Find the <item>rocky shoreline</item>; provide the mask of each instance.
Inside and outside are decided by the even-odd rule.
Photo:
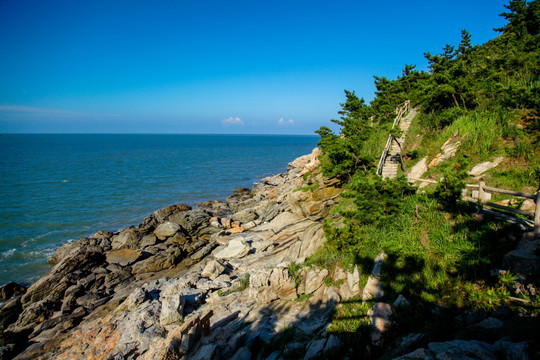
[[[318,165],[318,148],[312,154],[301,157],[291,163],[286,173],[263,179],[251,189],[238,189],[225,201],[201,202],[195,210],[186,205],[172,205],[157,211],[145,218],[139,226],[133,226],[116,233],[101,230],[92,236],[64,245],[48,261],[55,266],[28,289],[5,289],[7,301],[0,309],[0,359],[170,359],[253,358],[267,352],[275,336],[295,323],[310,339],[323,334],[329,312],[334,304],[342,298],[359,294],[358,275],[348,274],[349,281],[339,289],[322,285],[329,271],[322,269],[313,269],[304,274],[301,285],[290,275],[289,264],[302,262],[326,241],[320,223],[341,191],[335,182],[311,173]],[[330,351],[339,345],[338,339],[331,335],[324,343],[316,353]],[[310,298],[304,302],[291,301],[303,295]]]
[[[163,360],[186,359],[304,359],[369,357],[370,348],[379,354],[384,348],[387,334],[394,325],[393,314],[410,304],[401,294],[391,303],[380,302],[384,297],[381,270],[387,256],[383,252],[375,258],[372,272],[364,286],[357,267],[328,269],[300,265],[326,241],[321,224],[342,191],[338,181],[325,178],[317,171],[319,150],[315,148],[312,153],[293,160],[285,173],[263,179],[251,189],[238,189],[224,201],[210,201],[198,204],[197,208],[179,204],[163,208],[143,219],[141,224],[118,232],[100,231],[90,237],[63,245],[48,261],[55,266],[28,289],[13,283],[0,287],[0,299],[6,301],[0,308],[0,359],[152,359]],[[412,333],[398,340],[394,347],[386,350],[386,357],[431,359],[448,358],[473,359],[527,359],[528,342],[513,343],[507,338],[497,338],[498,331],[505,326],[506,315],[461,311],[454,321],[481,340],[453,340],[430,343],[428,334]],[[346,349],[338,338],[326,331],[334,307],[349,299],[353,302],[369,302],[374,304],[366,319],[370,325],[367,349]],[[507,254],[510,269],[524,262],[529,270],[531,254],[517,253],[519,249]],[[539,242],[525,236],[521,243]]]

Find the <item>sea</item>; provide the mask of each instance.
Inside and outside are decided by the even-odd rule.
[[[302,155],[309,154],[318,142],[318,136],[273,135],[117,134],[0,134],[0,286],[12,280],[28,286],[50,269],[46,261],[61,245],[95,233],[99,230],[117,231],[132,225],[138,225],[144,217],[167,205],[185,203],[195,207],[197,203],[209,200],[223,200],[237,188],[250,187],[261,178],[284,172],[289,162]]]

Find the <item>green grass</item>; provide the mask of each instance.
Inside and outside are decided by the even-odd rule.
[[[442,338],[456,329],[450,327],[436,327],[434,310],[470,308],[490,309],[490,302],[508,303],[503,294],[489,289],[498,289],[497,279],[490,277],[490,270],[502,267],[503,254],[516,247],[516,243],[512,239],[519,238],[520,229],[496,219],[486,218],[482,221],[477,220],[474,207],[463,203],[451,213],[442,209],[439,203],[426,194],[417,194],[408,197],[404,202],[400,215],[376,225],[356,226],[350,235],[355,239],[354,248],[337,250],[328,244],[308,259],[307,263],[333,269],[338,264],[359,266],[363,284],[371,272],[374,257],[382,251],[388,253],[388,260],[384,263],[382,280],[385,286],[385,297],[381,300],[391,304],[401,293],[413,304],[401,315],[400,326],[395,336],[401,336],[403,331],[418,332],[425,331],[427,326],[432,327],[433,339]],[[367,311],[373,304],[364,304],[358,299],[351,299],[336,308],[328,332],[338,334],[349,346],[365,346]],[[337,205],[336,209],[351,208],[351,203]],[[440,321],[453,321],[451,317]],[[448,316],[456,316],[451,310]]]

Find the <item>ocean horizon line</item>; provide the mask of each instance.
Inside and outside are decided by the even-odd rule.
[[[107,132],[100,133],[100,132],[95,133],[87,132],[76,133],[48,132],[30,132],[26,133],[20,132],[9,132],[5,133],[0,133],[0,136],[5,135],[209,135],[216,136],[214,135],[225,136],[295,136],[316,137],[320,136],[316,134],[291,134],[269,133],[271,134],[263,133],[244,134],[240,133],[152,133],[136,132],[132,133],[124,132],[119,133]]]

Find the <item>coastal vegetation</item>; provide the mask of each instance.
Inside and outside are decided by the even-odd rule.
[[[345,90],[345,102],[341,105],[340,120],[331,120],[341,128],[338,134],[325,127],[319,128],[322,168],[324,175],[341,179],[345,191],[324,223],[327,244],[307,260],[306,264],[332,269],[358,266],[363,286],[367,282],[375,257],[382,252],[387,254],[381,277],[384,288],[383,301],[391,302],[402,294],[412,306],[397,310],[395,317],[398,324],[389,336],[395,340],[411,333],[428,334],[424,342],[453,338],[472,338],[470,333],[460,333],[456,318],[467,312],[486,312],[507,311],[507,322],[496,336],[508,336],[517,341],[527,341],[540,332],[538,298],[538,279],[518,277],[504,269],[503,255],[515,248],[524,231],[518,226],[496,217],[478,214],[476,206],[461,199],[466,182],[479,181],[468,174],[474,165],[500,157],[505,159],[498,167],[484,174],[484,180],[492,186],[532,193],[539,189],[540,177],[540,1],[511,0],[502,15],[508,22],[499,31],[500,35],[484,44],[472,46],[470,32],[463,30],[458,45],[445,45],[440,54],[424,53],[429,63],[428,71],[417,71],[414,65],[405,65],[401,76],[394,80],[375,76],[376,95],[369,105],[352,91]],[[356,298],[339,305],[334,312],[332,324],[327,331],[338,335],[351,346],[366,350],[369,356],[392,356],[390,345],[385,352],[370,346],[368,312],[375,302]],[[394,108],[409,99],[418,112],[403,147],[403,164],[401,174],[395,179],[383,179],[376,174],[377,163],[395,116]],[[404,174],[423,157],[433,158],[449,138],[459,141],[459,148],[453,158],[429,168],[426,175],[438,183],[421,189],[409,183]]]

